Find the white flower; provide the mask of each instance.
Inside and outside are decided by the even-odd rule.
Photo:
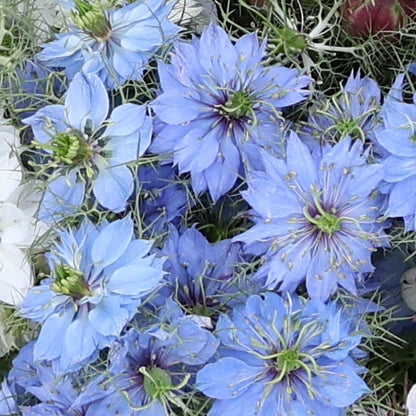
[[[31,185],[21,186],[22,172],[18,155],[19,144],[18,133],[13,127],[6,125],[4,120],[0,118],[0,228],[0,301],[13,305],[18,305],[23,299],[29,289],[33,284],[33,277],[32,268],[28,257],[27,250],[41,231],[41,224],[37,224],[33,216],[39,199],[36,194],[31,195],[29,201],[25,191]]]
[[[195,29],[197,33],[201,33],[204,27],[209,25],[211,22],[215,22],[217,17],[216,12],[216,6],[213,0],[178,0],[170,13],[169,18],[174,22],[183,26],[189,26]]]
[[[47,41],[51,36],[51,28],[56,27],[61,27],[64,23],[64,16],[61,8],[55,0],[34,0],[31,2],[23,2],[18,4],[18,10],[22,16],[30,16],[30,19],[36,24],[35,33],[38,43]]]
[[[4,120],[0,117],[0,184],[1,182],[0,191],[0,203],[8,200],[13,193],[17,189],[21,182],[22,174],[20,167],[20,163],[17,150],[18,146],[18,136],[17,132],[13,127],[6,125]]]
[[[412,386],[412,387],[408,394],[406,402],[406,408],[407,406],[409,416],[416,416],[416,384]]]

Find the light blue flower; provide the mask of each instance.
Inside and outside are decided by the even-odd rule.
[[[207,416],[341,416],[345,414],[345,408],[370,391],[359,375],[366,370],[354,362],[353,357],[361,339],[360,335],[353,332],[354,322],[350,321],[347,314],[333,303],[326,304],[316,298],[307,302],[295,296],[283,298],[276,294],[269,292],[262,297],[255,295],[249,297],[245,305],[234,309],[231,317],[222,314],[217,324],[216,333],[221,341],[219,351],[220,357],[216,362],[208,364],[197,373],[196,387],[209,397],[216,399]]]
[[[81,371],[77,373],[69,374],[64,376],[56,374],[52,366],[45,362],[35,362],[33,352],[35,342],[32,341],[21,349],[16,357],[13,361],[13,365],[9,373],[3,383],[0,392],[0,415],[5,415],[10,416],[13,414],[25,416],[61,416],[92,415],[88,411],[88,406],[79,402],[74,406],[75,401],[79,397],[83,382],[86,376],[86,372]],[[15,401],[14,406],[10,406],[11,397]],[[3,399],[6,395],[11,395],[9,400]]]
[[[380,113],[383,118],[384,127],[377,130],[375,136],[376,144],[384,150],[382,162],[384,170],[383,178],[387,185],[383,190],[388,196],[388,204],[386,212],[387,217],[403,217],[406,231],[416,230],[416,142],[415,138],[416,120],[416,94],[413,98],[413,102],[405,102],[403,97],[406,75],[401,73],[395,81]]]
[[[168,3],[164,0],[141,0],[122,7],[110,10],[104,10],[103,2],[95,1],[75,0],[68,5],[73,7],[72,11],[74,24],[70,26],[69,32],[57,34],[57,39],[44,45],[44,49],[38,55],[38,60],[48,67],[64,68],[67,76],[71,80],[78,72],[93,73],[100,77],[107,89],[116,89],[128,80],[140,80],[149,61],[173,36],[177,34],[180,28],[172,23],[168,18],[174,2]]]
[[[138,187],[137,193],[139,197],[139,204],[140,214],[149,234],[159,234],[166,231],[169,225],[179,223],[180,219],[184,216],[189,202],[187,197],[185,184],[178,179],[176,169],[170,165],[152,166],[140,166],[137,173]]]
[[[80,403],[91,403],[90,408],[96,415],[105,416],[137,416],[141,415],[156,416],[166,416],[173,414],[167,410],[172,403],[176,404],[182,400],[181,394],[184,388],[190,389],[191,370],[206,363],[216,352],[219,342],[211,332],[203,327],[204,322],[198,317],[185,315],[171,301],[170,310],[175,316],[161,322],[145,331],[139,331],[135,328],[131,329],[111,346],[108,358],[109,364],[107,372],[95,379],[85,388],[85,392],[79,399]]]
[[[47,257],[52,277],[42,280],[40,285],[33,287],[21,305],[21,315],[43,324],[34,348],[35,360],[52,360],[58,371],[66,372],[75,370],[80,364],[96,357],[100,349],[107,346],[118,337],[125,326],[133,317],[142,299],[157,287],[163,276],[163,260],[148,254],[152,244],[151,242],[134,238],[133,220],[127,218],[97,227],[88,221],[84,221],[79,229],[59,232],[60,242]]]
[[[57,213],[66,214],[71,211],[71,205],[76,207],[82,203],[85,195],[85,189],[91,187],[95,198],[104,207],[114,212],[120,212],[125,209],[126,203],[134,188],[134,177],[126,164],[135,160],[143,154],[149,146],[152,134],[152,119],[147,114],[146,107],[133,104],[124,104],[114,108],[109,116],[109,100],[103,84],[96,75],[77,74],[67,90],[64,105],[48,105],[23,121],[32,127],[38,147],[47,151],[51,156],[51,166],[57,170],[46,192],[41,210],[41,219],[53,218]]]
[[[300,74],[297,70],[276,65],[267,67],[264,63],[266,52],[266,42],[260,42],[255,33],[242,36],[234,45],[226,32],[218,26],[212,24],[202,34],[200,39],[195,38],[190,42],[176,42],[170,64],[159,62],[159,74],[162,92],[151,105],[160,120],[160,128],[150,150],[155,153],[173,156],[174,163],[178,165],[180,173],[190,172],[194,191],[198,193],[208,190],[214,202],[232,188],[240,176],[245,176],[244,162],[254,165],[261,163],[260,148],[270,148],[279,153],[281,143],[282,109],[303,101],[308,95],[309,78]]]
[[[163,269],[167,272],[164,278],[165,283],[159,292],[160,297],[153,299],[154,302],[166,302],[166,298],[172,297],[176,303],[188,313],[210,317],[218,314],[219,310],[224,310],[230,302],[236,301],[244,296],[243,293],[252,293],[255,287],[249,287],[250,283],[245,278],[238,275],[238,264],[243,262],[241,244],[237,243],[232,243],[231,238],[212,244],[194,227],[188,229],[184,229],[179,232],[174,227],[170,227],[169,236],[159,254],[167,259]]]
[[[334,146],[323,146],[320,155],[312,156],[304,143],[293,133],[288,141],[286,162],[264,154],[265,172],[252,172],[248,180],[249,190],[242,192],[244,198],[251,206],[255,226],[233,239],[247,243],[246,250],[257,255],[264,255],[263,264],[257,272],[257,277],[263,279],[268,288],[278,288],[282,291],[294,291],[306,278],[306,288],[310,296],[326,300],[339,286],[356,295],[356,279],[360,279],[364,273],[373,271],[371,256],[376,247],[388,245],[383,230],[384,199],[376,189],[382,178],[382,166],[378,164],[369,165],[361,141],[351,143],[351,138],[346,138]]]
[[[343,87],[339,92],[328,98],[323,95],[318,95],[314,101],[315,105],[309,110],[310,114],[306,123],[300,134],[300,138],[308,144],[311,149],[321,144],[326,143],[334,144],[344,138],[348,137],[361,140],[363,143],[370,140],[374,137],[374,130],[381,125],[381,121],[378,115],[381,105],[381,91],[376,81],[368,77],[361,78],[359,72],[355,75],[352,73]]]

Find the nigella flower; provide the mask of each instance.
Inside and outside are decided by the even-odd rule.
[[[148,415],[166,416],[172,414],[169,410],[170,403],[179,403],[184,387],[188,385],[191,375],[187,367],[205,364],[216,352],[218,345],[216,338],[206,329],[201,326],[201,321],[196,317],[178,314],[172,320],[142,332],[134,328],[130,329],[126,334],[113,344],[109,352],[109,365],[108,372],[100,376],[87,387],[85,393],[80,398],[81,403],[91,401],[90,409],[100,416],[111,416],[116,415],[125,416]]]
[[[416,230],[416,194],[413,190],[416,186],[416,139],[416,94],[413,98],[413,102],[404,102],[405,74],[401,74],[396,79],[381,111],[383,118],[384,128],[378,130],[375,135],[376,142],[385,152],[383,162],[384,174],[383,178],[387,185],[383,191],[388,194],[388,204],[385,216],[392,217],[403,217],[406,231]]]
[[[253,172],[248,181],[249,188],[242,195],[252,207],[254,226],[234,240],[246,242],[248,251],[258,255],[264,254],[264,263],[256,274],[260,278],[265,278],[265,285],[270,288],[293,291],[306,277],[306,287],[310,296],[326,299],[340,286],[352,293],[356,293],[356,278],[360,278],[362,274],[372,271],[371,254],[378,247],[387,244],[381,220],[383,213],[383,199],[376,190],[382,178],[382,167],[378,164],[367,165],[362,143],[358,140],[352,144],[350,139],[346,138],[333,147],[323,146],[321,157],[312,157],[307,148],[293,132],[287,144],[287,161],[281,160],[265,155],[266,172]]]
[[[160,292],[163,296],[163,302],[170,296],[185,310],[192,314],[207,316],[211,316],[227,305],[233,299],[238,297],[243,290],[243,283],[239,281],[237,274],[238,263],[241,262],[241,244],[231,242],[230,238],[211,245],[207,240],[195,227],[183,230],[180,234],[174,227],[171,227],[169,236],[164,246],[160,251],[160,255],[166,258],[164,269],[167,273],[164,278],[165,283]]]
[[[374,136],[374,130],[381,123],[377,116],[381,106],[381,93],[377,83],[372,79],[368,77],[361,78],[358,72],[355,76],[351,74],[346,83],[339,93],[335,94],[329,99],[322,98],[315,101],[317,103],[310,110],[310,114],[302,133],[308,133],[304,136],[300,136],[312,148],[324,143],[329,142],[333,144],[346,137],[350,137],[354,139],[358,139],[364,142]]]
[[[18,131],[11,126],[7,125],[5,120],[0,115],[0,242],[0,301],[17,306],[21,302],[33,283],[33,277],[32,268],[27,251],[42,231],[41,223],[37,224],[32,211],[36,210],[40,200],[36,200],[36,192],[30,188],[30,196],[25,192],[21,182],[23,174],[20,164],[19,156],[20,148]],[[28,182],[29,188],[34,182]]]
[[[83,203],[86,185],[91,185],[96,200],[104,207],[114,212],[119,212],[125,209],[126,203],[134,188],[133,176],[126,164],[136,159],[144,153],[150,143],[152,132],[152,120],[146,113],[146,107],[128,103],[116,107],[109,116],[109,100],[103,84],[96,75],[77,74],[68,89],[64,105],[49,105],[23,121],[31,126],[39,148],[46,150],[51,155],[53,167],[57,168],[43,200],[40,217],[49,218],[61,213],[69,213]]]
[[[13,361],[13,366],[3,383],[0,390],[0,415],[6,415],[19,414],[23,416],[58,415],[91,415],[88,412],[88,406],[81,404],[74,406],[74,402],[79,397],[84,374],[78,373],[62,376],[55,373],[53,367],[44,362],[35,362],[33,352],[35,342],[33,341],[21,348],[18,355]]]
[[[101,1],[73,0],[73,19],[75,24],[71,25],[68,32],[58,34],[57,39],[44,45],[44,49],[38,54],[38,60],[48,67],[57,67],[64,68],[67,76],[71,80],[78,72],[93,73],[98,75],[108,89],[118,88],[128,80],[140,80],[149,61],[169,39],[178,33],[179,27],[174,24],[167,18],[174,4],[158,0],[138,1],[120,8],[105,10]]]
[[[167,230],[169,224],[174,224],[185,214],[188,203],[185,186],[177,180],[175,172],[177,170],[170,165],[162,165],[160,166],[140,166],[138,170],[138,178],[139,188],[137,193],[139,194],[139,207],[141,216],[144,222],[149,229],[149,234],[162,232]]]
[[[52,276],[42,280],[40,286],[33,287],[21,305],[21,315],[43,324],[34,348],[35,360],[53,360],[58,370],[64,372],[71,370],[79,364],[96,356],[99,350],[107,346],[119,336],[123,328],[132,318],[143,297],[156,288],[163,276],[162,266],[164,261],[148,254],[151,247],[151,242],[134,238],[133,220],[127,218],[97,227],[88,221],[84,221],[79,229],[59,232],[60,242],[47,257]]]
[[[282,298],[277,294],[269,292],[262,297],[255,295],[249,297],[245,305],[234,309],[231,317],[222,314],[217,324],[216,333],[222,343],[219,349],[221,358],[216,362],[208,364],[197,373],[196,387],[209,397],[216,399],[207,416],[237,415],[242,416],[298,416],[302,415],[319,416],[340,416],[345,414],[345,408],[370,391],[359,375],[366,369],[356,364],[352,358],[357,352],[361,336],[354,333],[347,313],[340,309],[333,303],[325,304],[317,298],[306,302],[297,297]]]
[[[255,164],[259,163],[258,148],[272,147],[279,152],[279,128],[282,109],[304,100],[308,93],[306,89],[310,82],[309,78],[299,75],[298,71],[280,66],[266,67],[263,62],[266,54],[266,42],[260,43],[255,34],[246,35],[233,44],[225,31],[218,26],[210,25],[202,34],[200,39],[195,38],[190,42],[176,42],[170,64],[158,63],[162,92],[151,105],[161,122],[161,128],[150,150],[159,154],[172,154],[174,163],[178,165],[180,173],[190,172],[194,191],[198,193],[209,190],[214,202],[232,188],[240,174],[244,174],[243,161]]]

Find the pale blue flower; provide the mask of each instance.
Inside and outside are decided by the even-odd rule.
[[[388,204],[386,212],[387,217],[403,217],[406,231],[416,230],[416,142],[416,94],[413,98],[413,102],[405,102],[403,95],[406,84],[405,80],[406,74],[400,74],[395,81],[381,111],[384,126],[376,131],[375,136],[376,144],[384,150],[382,162],[384,170],[383,179],[387,185],[383,190],[388,196]]]
[[[269,292],[262,297],[255,295],[249,297],[245,305],[235,308],[231,316],[221,315],[216,328],[216,333],[221,342],[219,350],[220,358],[216,361],[207,365],[197,373],[196,387],[209,397],[216,399],[207,416],[341,416],[345,414],[345,408],[370,391],[360,376],[366,370],[354,362],[353,358],[362,337],[353,332],[354,324],[345,312],[332,303],[326,304],[317,299],[306,301],[295,296],[283,298],[276,294]]]
[[[84,221],[79,229],[58,232],[60,241],[47,256],[52,276],[43,280],[40,285],[33,287],[21,305],[21,315],[43,324],[34,348],[34,360],[51,360],[59,371],[66,372],[75,370],[81,363],[95,358],[100,350],[109,345],[118,337],[125,326],[133,317],[142,299],[157,287],[163,276],[163,260],[148,254],[152,245],[151,241],[135,239],[133,221],[127,218],[97,227],[88,221]]]
[[[51,166],[57,169],[47,189],[41,209],[41,219],[49,219],[59,213],[68,214],[73,206],[80,205],[84,199],[86,190],[91,188],[95,198],[104,207],[114,212],[120,212],[125,209],[128,198],[134,190],[134,177],[126,164],[135,160],[143,154],[149,146],[152,134],[152,119],[147,114],[146,107],[130,103],[117,106],[109,115],[109,99],[103,84],[96,75],[77,74],[67,90],[64,105],[48,105],[23,121],[32,127],[38,147],[51,155]]]
[[[374,138],[374,130],[381,125],[381,121],[378,115],[381,105],[381,91],[376,81],[368,77],[361,77],[359,73],[355,75],[352,73],[341,90],[329,98],[326,98],[323,93],[317,92],[317,96],[314,100],[315,104],[309,111],[309,116],[300,134],[301,139],[307,143],[311,149],[324,143],[329,143],[333,144],[346,137],[350,137],[367,143]]]
[[[256,225],[233,240],[247,243],[246,251],[263,257],[263,263],[257,273],[257,277],[264,280],[265,285],[271,289],[278,287],[282,291],[294,291],[305,279],[308,295],[326,300],[340,287],[356,294],[356,279],[361,279],[363,274],[374,270],[370,256],[377,247],[388,245],[383,229],[384,199],[376,189],[382,178],[382,166],[378,164],[369,165],[361,141],[352,142],[346,138],[334,146],[324,145],[319,155],[312,156],[304,143],[293,133],[288,141],[286,161],[264,154],[265,172],[252,172],[248,180],[248,190],[241,193],[252,208],[252,218]]]
[[[246,34],[233,44],[226,32],[218,26],[212,24],[202,34],[200,39],[195,38],[190,42],[175,42],[170,64],[159,62],[159,74],[162,92],[151,105],[160,120],[160,128],[151,149],[154,153],[173,156],[174,163],[178,165],[180,173],[190,172],[193,190],[198,193],[208,190],[214,202],[232,188],[239,177],[245,176],[244,161],[254,166],[261,162],[260,149],[268,147],[279,154],[283,138],[280,130],[283,124],[281,110],[304,100],[308,95],[308,86],[311,80],[296,70],[276,65],[267,67],[264,63],[266,52],[266,42],[260,42],[255,34]]]
[[[39,61],[52,68],[64,68],[67,76],[71,80],[78,72],[93,73],[100,77],[107,89],[116,89],[128,80],[140,80],[149,61],[171,38],[177,34],[180,28],[172,23],[168,18],[174,3],[163,0],[141,0],[122,7],[110,10],[104,9],[103,2],[95,1],[75,0],[68,5],[73,7],[72,11],[74,24],[70,25],[69,32],[57,34],[57,39],[44,45],[44,49],[38,54]]]
[[[184,387],[190,388],[191,369],[206,363],[216,352],[218,345],[218,341],[211,332],[203,327],[204,322],[198,317],[184,315],[177,306],[170,304],[168,313],[173,314],[169,320],[165,315],[162,322],[144,331],[139,331],[133,327],[110,347],[108,359],[109,363],[107,372],[92,381],[90,385],[86,387],[85,394],[80,397],[80,403],[91,401],[90,408],[99,416],[167,416],[172,413],[167,411],[170,403],[181,402],[181,394]]]
[[[24,416],[76,416],[80,415],[93,416],[93,413],[88,412],[88,406],[78,402],[74,407],[74,402],[79,396],[82,388],[83,378],[87,375],[82,372],[64,375],[66,376],[56,374],[52,366],[45,362],[35,362],[33,352],[35,342],[32,341],[21,349],[16,357],[13,361],[13,366],[3,383],[0,393],[0,415],[7,415],[18,414]],[[14,406],[10,406],[4,398],[8,393],[14,401]]]
[[[166,302],[166,298],[172,297],[178,305],[189,313],[206,316],[212,316],[227,307],[229,303],[241,297],[243,292],[254,290],[254,285],[249,289],[249,282],[243,277],[238,276],[238,264],[242,262],[241,244],[235,243],[228,239],[212,244],[194,227],[179,231],[171,226],[169,230],[169,236],[159,254],[166,259],[163,269],[167,272],[164,278],[165,283],[159,292],[162,299],[157,298],[153,301]]]

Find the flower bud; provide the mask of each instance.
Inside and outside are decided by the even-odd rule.
[[[344,20],[345,28],[352,37],[367,38],[373,35],[378,35],[382,32],[396,31],[406,25],[406,16],[402,6],[399,0],[349,0],[339,9]]]

